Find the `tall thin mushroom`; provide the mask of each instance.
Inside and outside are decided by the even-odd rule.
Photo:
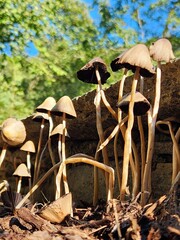
[[[134,74],[131,91],[131,97],[128,112],[128,124],[127,129],[125,135],[125,142],[124,151],[123,162],[122,177],[121,194],[120,192],[121,200],[125,200],[125,196],[128,178],[128,172],[129,160],[131,152],[131,131],[133,126],[134,120],[133,107],[134,109],[134,99],[137,86],[137,83],[140,75],[146,77],[152,77],[154,73],[153,66],[151,62],[151,61],[148,49],[144,44],[138,44],[126,51],[118,60],[119,64],[123,64],[124,67],[134,72]]]
[[[47,142],[48,146],[49,153],[51,158],[52,164],[53,165],[55,165],[55,161],[52,150],[51,143],[50,135],[53,128],[53,121],[51,116],[51,112],[50,112],[53,107],[55,106],[56,102],[56,100],[52,97],[47,97],[43,102],[43,103],[39,105],[36,109],[37,112],[47,113],[48,114],[49,124],[49,138]],[[56,176],[56,172],[55,170],[55,174]],[[46,144],[45,147],[46,149]]]
[[[26,129],[23,122],[14,118],[8,118],[2,123],[1,130],[1,135],[4,142],[3,148],[0,157],[0,166],[1,166],[3,162],[7,151],[7,147],[10,146],[14,146],[12,147],[18,146],[24,142],[26,138]]]
[[[30,178],[31,176],[28,170],[26,165],[23,163],[21,164],[20,164],[14,172],[13,175],[18,177],[17,192],[18,193],[20,193],[21,189],[22,182],[22,178],[25,177]]]
[[[40,128],[39,138],[38,142],[36,155],[34,165],[34,170],[33,185],[34,185],[37,180],[37,179],[39,175],[39,173],[41,162],[42,157],[40,158],[41,147],[43,135],[44,128],[45,126],[45,122],[48,122],[48,114],[46,113],[40,112],[36,112],[32,118],[33,121],[39,122],[41,123]]]
[[[26,141],[21,147],[20,150],[25,151],[27,154],[27,169],[30,175],[31,173],[31,153],[35,153],[36,152],[34,143],[30,140]],[[31,188],[31,178],[29,178],[29,191]]]
[[[96,124],[97,130],[99,137],[100,143],[103,143],[105,139],[104,138],[104,133],[102,124],[101,111],[101,106],[102,94],[103,90],[102,88],[102,84],[106,83],[107,79],[110,77],[110,73],[107,70],[106,64],[104,62],[101,58],[97,57],[95,57],[77,72],[77,75],[78,79],[84,82],[88,83],[97,84],[96,92],[96,96],[95,97],[94,102],[96,109]],[[108,153],[106,148],[103,148],[102,151],[103,158],[103,162],[107,165],[109,165]],[[108,180],[108,176],[106,173],[106,188],[107,190]],[[106,104],[107,109],[110,106]],[[94,178],[97,179],[97,178],[98,177]]]
[[[51,114],[62,117],[63,130],[62,139],[62,162],[64,162],[66,158],[65,145],[66,126],[66,119],[69,118],[76,118],[77,116],[76,112],[74,108],[72,100],[68,96],[64,96],[60,98],[56,104],[51,110]],[[69,189],[67,179],[66,168],[64,168],[63,175],[63,180],[65,193],[69,193]],[[56,177],[56,199],[60,197],[60,189],[59,170]]]
[[[154,101],[154,105],[152,111],[152,113],[148,115],[149,120],[148,133],[148,144],[147,151],[145,168],[143,182],[143,184],[142,205],[146,204],[148,198],[148,194],[147,193],[151,191],[151,185],[150,181],[148,181],[149,176],[151,173],[151,165],[153,156],[154,148],[155,130],[155,126],[159,108],[161,92],[161,62],[169,63],[171,60],[175,58],[172,50],[172,46],[169,40],[164,38],[160,38],[156,42],[152,43],[149,49],[152,59],[157,62],[156,77],[155,94]]]

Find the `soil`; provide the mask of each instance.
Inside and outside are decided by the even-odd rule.
[[[73,208],[73,217],[68,215],[61,223],[53,223],[43,218],[39,213],[40,208],[37,204],[33,206],[30,203],[18,209],[14,208],[19,200],[19,194],[16,193],[6,192],[1,199],[2,201],[0,215],[0,239],[7,240],[38,240],[42,239],[47,240],[80,240],[105,239],[110,240],[115,239],[127,239],[142,240],[140,239],[155,240],[163,239],[172,240],[176,240],[180,239],[180,173],[177,180],[173,186],[172,186],[168,196],[162,196],[155,202],[142,207],[139,202],[140,198],[140,193],[134,200],[130,200],[123,202],[117,199],[111,199],[107,205],[104,201],[99,201],[96,207],[85,206],[84,208]]]

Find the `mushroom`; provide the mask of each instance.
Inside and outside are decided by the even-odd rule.
[[[77,75],[78,79],[84,82],[89,83],[97,84],[96,93],[95,100],[94,98],[94,103],[96,107],[96,122],[97,130],[99,137],[100,143],[103,143],[105,139],[104,138],[104,134],[102,125],[101,112],[101,102],[102,96],[105,97],[103,93],[102,84],[104,84],[110,76],[110,74],[107,70],[106,64],[104,62],[101,58],[97,57],[95,57],[77,72]],[[104,148],[102,149],[103,161],[106,165],[109,165],[107,150],[108,149]],[[106,106],[112,114],[116,116],[117,115],[113,113],[112,109],[109,104],[105,101],[104,102]],[[107,187],[108,181],[108,177],[106,173],[106,189]]]
[[[48,114],[49,124],[49,136],[50,138],[50,134],[53,128],[53,121],[52,119],[50,110],[55,106],[56,102],[56,100],[52,97],[47,97],[42,104],[39,105],[36,109],[36,111],[46,113]],[[52,164],[53,165],[55,165],[55,162],[51,146],[51,139],[49,138],[47,142],[48,146],[49,153],[51,158]],[[46,149],[46,144],[45,147]]]
[[[21,189],[22,177],[26,177],[30,178],[31,176],[28,170],[26,165],[23,163],[19,165],[13,174],[13,175],[18,177],[19,178],[18,180],[17,189],[17,193],[20,193]]]
[[[31,173],[31,158],[30,154],[33,153],[35,153],[36,150],[35,149],[34,143],[30,140],[29,140],[25,142],[20,149],[21,150],[27,152],[27,169],[29,173],[30,175]],[[29,189],[31,189],[31,180],[29,177]]]
[[[172,178],[172,184],[177,175],[180,170],[180,152],[177,140],[176,139],[175,135],[177,131],[180,127],[180,114],[178,115],[167,118],[163,120],[160,120],[156,122],[156,126],[158,130],[166,134],[169,133],[171,137],[173,143],[173,147],[175,151],[173,155],[173,159]]]
[[[146,203],[148,198],[148,194],[147,193],[151,191],[151,186],[148,186],[150,171],[151,173],[151,165],[154,149],[155,128],[156,121],[159,108],[160,99],[161,91],[161,63],[162,61],[167,63],[168,62],[175,58],[172,50],[172,46],[169,40],[165,38],[161,38],[156,41],[156,42],[152,43],[149,49],[150,53],[150,55],[153,59],[153,60],[157,62],[156,77],[155,94],[154,101],[154,105],[152,109],[152,113],[148,115],[149,120],[148,131],[148,143],[146,161],[143,184],[143,192],[142,196],[143,200],[142,201],[142,205]]]
[[[36,112],[32,118],[32,120],[37,122],[41,122],[39,137],[38,143],[36,156],[34,164],[34,170],[33,185],[34,185],[39,175],[39,173],[41,162],[42,157],[40,158],[41,145],[42,143],[43,131],[45,126],[45,122],[48,121],[48,114],[46,113],[40,112]]]
[[[128,173],[129,159],[131,152],[131,131],[133,126],[134,120],[134,116],[133,112],[134,106],[134,99],[138,80],[140,75],[144,77],[149,77],[153,76],[154,72],[149,53],[148,48],[143,44],[138,44],[123,53],[119,58],[116,64],[123,68],[128,68],[126,69],[131,70],[134,72],[134,76],[132,84],[131,93],[131,97],[129,105],[128,114],[128,124],[127,129],[125,135],[125,142],[124,151],[123,162],[122,177],[121,194],[121,199],[123,200],[125,199],[125,195],[128,177]]]
[[[62,162],[64,162],[66,158],[65,148],[66,122],[66,118],[75,118],[77,117],[76,112],[74,108],[72,100],[68,96],[64,96],[60,98],[56,104],[51,110],[51,114],[58,116],[62,116],[63,133],[62,134]],[[56,177],[56,199],[60,197],[60,187],[59,174],[59,170]],[[65,193],[68,193],[69,191],[67,180],[66,172],[66,168],[64,168],[63,175],[63,181],[64,185]]]
[[[14,118],[8,118],[2,123],[1,130],[1,135],[4,142],[4,143],[0,158],[0,166],[1,166],[6,154],[8,145],[13,147],[17,146],[21,144],[25,141],[26,135],[26,130],[23,122],[18,120]]]

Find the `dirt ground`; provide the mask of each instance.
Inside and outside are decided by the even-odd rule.
[[[73,208],[73,216],[68,215],[61,223],[54,223],[43,218],[40,214],[40,206],[36,205],[33,206],[30,204],[25,207],[24,206],[18,209],[15,208],[19,197],[16,193],[6,192],[3,197],[1,195],[0,220],[0,239],[7,240],[41,240],[39,239],[48,240],[80,240],[105,239],[110,240],[115,239],[133,239],[138,240],[142,239],[153,240],[165,239],[170,240],[176,240],[180,239],[180,184],[179,180],[171,189],[168,196],[163,196],[155,202],[142,207],[139,203],[140,194],[136,199],[122,202],[117,199],[111,199],[107,206],[106,202],[99,201],[96,207],[85,206],[84,208]],[[54,218],[55,216],[50,216]]]

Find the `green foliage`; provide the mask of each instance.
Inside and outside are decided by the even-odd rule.
[[[162,32],[170,38],[177,58],[179,56],[178,47],[178,39],[176,34],[179,22],[178,15],[178,1],[155,1],[153,5],[149,3],[149,7],[148,12],[144,7],[145,2],[141,0],[137,1],[116,1],[114,5],[109,4],[108,1],[96,0],[95,3],[98,7],[101,18],[100,24],[91,20],[87,6],[79,0],[63,0],[59,1],[55,0],[35,0],[0,0],[0,72],[0,82],[1,86],[0,91],[0,122],[8,117],[13,116],[19,118],[23,118],[34,112],[35,107],[41,103],[47,96],[53,96],[57,101],[62,95],[67,95],[73,98],[95,88],[94,85],[83,83],[77,79],[76,73],[81,67],[95,56],[99,56],[107,63],[111,76],[106,86],[117,81],[121,78],[121,73],[117,74],[112,73],[110,69],[110,62],[126,48],[142,39],[148,43],[160,37],[153,33],[148,33],[148,24],[150,13],[167,10],[166,20],[163,26],[157,13],[153,15],[153,21],[162,25]],[[37,51],[37,55],[28,55],[29,50],[32,46]]]

